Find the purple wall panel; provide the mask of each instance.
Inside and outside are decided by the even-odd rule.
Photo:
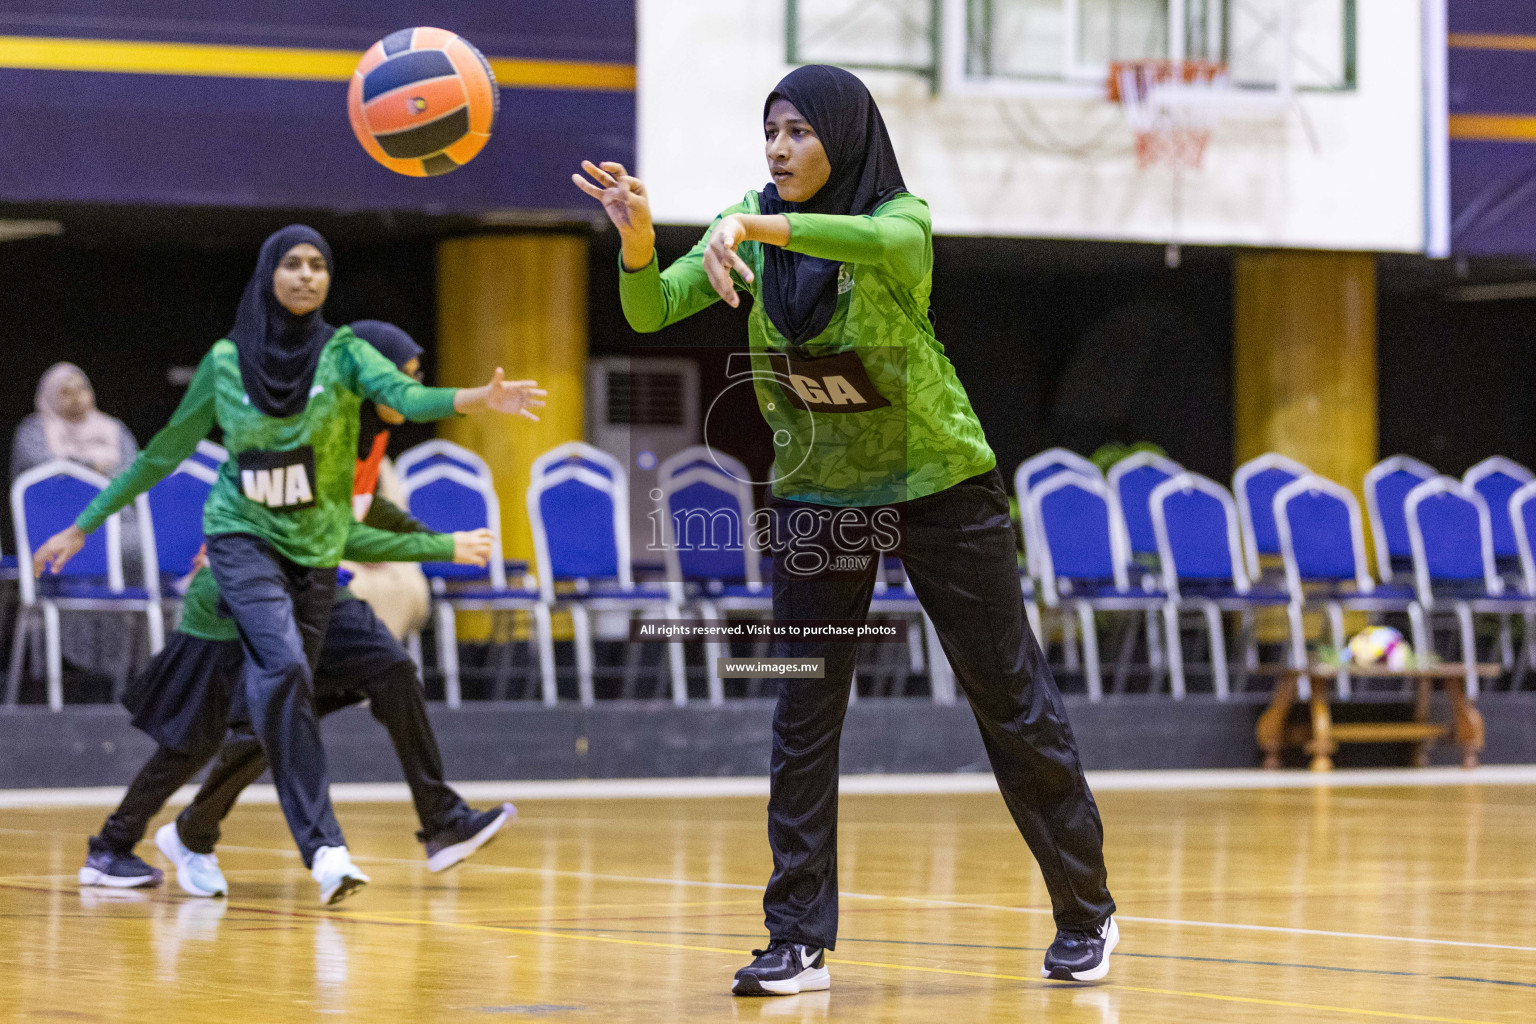
[[[1536,38],[1536,4],[1529,0],[1448,0],[1449,30],[1452,36],[1448,62],[1448,107],[1453,120],[1450,152],[1451,251],[1469,255],[1536,254],[1536,135],[1528,140],[1502,140],[1480,137],[1476,130],[1457,126],[1456,115],[1495,115],[1536,118],[1536,51],[1470,46],[1457,35],[1485,35]]]
[[[466,167],[437,178],[400,177],[374,163],[353,138],[346,114],[346,83],[34,70],[0,69],[0,201],[293,207],[341,210],[376,209],[473,212],[491,209],[590,210],[568,179],[582,157],[634,161],[635,105],[633,92],[504,88],[496,133],[481,154]],[[458,31],[490,56],[633,64],[635,53],[633,0],[590,0],[577,20],[560,0],[442,1],[430,4],[380,0],[316,4],[307,0],[185,0],[151,5],[110,0],[90,4],[88,18],[74,1],[42,0],[32,3],[0,3],[0,34],[362,49],[395,28],[427,23]],[[145,7],[160,7],[168,16],[145,15]]]

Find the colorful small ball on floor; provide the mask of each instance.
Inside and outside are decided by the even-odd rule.
[[[1359,633],[1348,643],[1349,662],[1360,665],[1379,665],[1394,670],[1404,669],[1412,662],[1412,649],[1397,629],[1384,626],[1370,626]]]

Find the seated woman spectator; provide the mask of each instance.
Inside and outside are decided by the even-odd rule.
[[[51,367],[41,378],[36,394],[35,412],[25,418],[17,428],[12,450],[11,479],[39,464],[56,459],[69,459],[110,477],[131,462],[139,450],[134,436],[120,420],[102,413],[96,408],[94,391],[85,373],[73,363],[61,362]]]
[[[25,471],[43,463],[61,459],[76,462],[110,478],[130,464],[138,453],[136,438],[121,421],[97,410],[93,386],[84,372],[73,363],[58,362],[44,373],[36,390],[35,410],[18,425],[13,442],[10,473],[12,482]],[[116,688],[120,688],[131,665],[129,656],[130,624],[117,616],[94,613],[67,613],[62,636],[65,662],[78,669],[111,677]],[[138,524],[132,507],[121,512],[124,578],[135,583],[141,575]]]

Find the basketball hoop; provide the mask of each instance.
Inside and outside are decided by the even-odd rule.
[[[1228,84],[1227,67],[1221,62],[1205,60],[1158,60],[1112,62],[1107,85],[1110,101],[1119,102],[1135,135],[1138,166],[1143,170],[1160,165],[1178,171],[1199,170],[1218,116],[1220,99]]]

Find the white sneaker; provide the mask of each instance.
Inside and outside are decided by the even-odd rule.
[[[228,885],[219,867],[216,854],[199,854],[188,849],[180,839],[174,820],[161,827],[155,834],[155,845],[174,866],[177,883],[183,891],[191,895],[203,897],[214,897],[227,895]]]
[[[369,882],[369,877],[360,871],[352,862],[346,846],[334,847],[321,847],[313,858],[311,872],[320,887],[320,901],[323,906],[336,904]]]

